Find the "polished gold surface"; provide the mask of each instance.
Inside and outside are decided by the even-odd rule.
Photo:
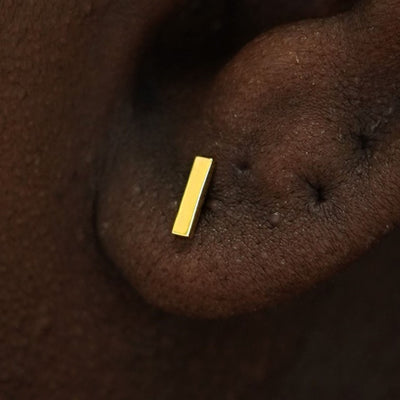
[[[193,235],[194,231],[205,195],[211,178],[213,167],[213,159],[197,156],[194,161],[190,174],[173,227],[172,232],[175,235],[186,237],[190,237]]]

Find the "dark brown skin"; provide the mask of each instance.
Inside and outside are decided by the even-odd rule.
[[[399,223],[400,205],[400,2],[396,0],[362,1],[354,6],[346,1],[267,1],[208,2],[103,0],[40,2],[3,1],[0,5],[0,248],[0,399],[310,399],[310,392],[318,399],[394,399],[399,397],[399,273],[398,230],[386,238],[372,252],[369,247]],[[199,154],[215,157],[217,168],[195,237],[189,241],[173,237],[169,232],[193,157]]]

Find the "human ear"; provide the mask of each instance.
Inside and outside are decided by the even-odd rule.
[[[121,112],[121,134],[114,144],[99,190],[97,228],[102,245],[115,265],[147,301],[168,311],[194,316],[217,317],[250,311],[271,305],[308,288],[325,279],[367,249],[398,222],[400,214],[400,144],[399,140],[400,32],[400,1],[387,0],[378,2],[368,1],[343,14],[333,17],[296,23],[272,30],[251,41],[199,87],[187,79],[182,86],[168,89],[170,96],[144,111],[139,108]],[[171,228],[193,159],[198,154],[216,159],[216,170],[195,236],[190,240],[171,236]]]

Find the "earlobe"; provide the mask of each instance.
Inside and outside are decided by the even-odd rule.
[[[100,189],[98,213],[98,230],[104,247],[115,264],[146,300],[166,310],[192,316],[217,317],[259,309],[307,288],[330,275],[366,249],[397,222],[400,214],[400,154],[397,86],[400,82],[400,70],[389,51],[380,53],[380,64],[390,72],[391,81],[386,82],[381,70],[366,69],[364,61],[354,57],[352,50],[360,41],[352,30],[351,20],[355,15],[343,16],[293,25],[268,33],[251,43],[234,57],[212,80],[199,100],[195,94],[187,96],[184,102],[165,101],[156,113],[143,118],[136,113],[130,120],[132,135],[118,149],[118,155],[109,164]],[[217,168],[195,236],[189,242],[172,236],[170,232],[193,159],[196,154],[206,154],[216,159]]]

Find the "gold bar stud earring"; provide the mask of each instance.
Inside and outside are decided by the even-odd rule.
[[[196,156],[189,177],[174,224],[172,231],[174,235],[185,237],[190,237],[193,235],[200,212],[211,178],[215,161],[211,158]]]

